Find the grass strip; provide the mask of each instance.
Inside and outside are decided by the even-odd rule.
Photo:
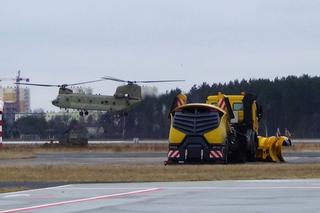
[[[22,159],[26,159],[33,158],[35,157],[33,153],[32,152],[18,151],[4,150],[6,151],[0,151],[0,160],[5,160]]]

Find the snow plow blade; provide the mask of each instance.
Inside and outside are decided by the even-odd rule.
[[[285,161],[282,155],[282,146],[288,143],[288,138],[283,136],[277,137],[274,136],[270,137],[263,137],[259,136],[258,139],[258,147],[257,160],[273,162],[283,162]]]

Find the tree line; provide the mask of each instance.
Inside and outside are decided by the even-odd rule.
[[[194,103],[198,102],[203,103],[209,95],[214,95],[220,92],[227,94],[239,94],[242,92],[252,93],[257,95],[258,101],[263,107],[263,117],[260,123],[260,135],[275,135],[276,129],[279,128],[283,134],[286,127],[296,138],[320,138],[320,77],[312,77],[305,75],[299,77],[291,76],[280,78],[276,78],[272,80],[264,79],[237,80],[226,83],[204,83],[200,85],[194,85],[187,94],[188,102]],[[134,138],[155,139],[167,139],[170,122],[168,118],[170,107],[175,96],[181,91],[177,88],[157,97],[147,97],[140,105],[133,109],[128,113],[111,114],[107,113],[101,114],[97,120],[88,118],[72,122],[77,122],[85,126],[98,129],[90,138],[96,139],[130,139]],[[56,138],[60,137],[70,126],[70,122],[67,117],[57,117],[47,122],[43,116],[36,115],[22,118],[16,121],[12,126],[4,128],[5,138],[18,138],[23,134],[34,134],[44,139],[54,136]]]

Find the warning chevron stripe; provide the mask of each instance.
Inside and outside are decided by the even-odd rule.
[[[224,110],[226,110],[226,106],[225,99],[223,98],[221,99],[220,99],[218,103],[218,107],[219,107]]]
[[[169,150],[168,154],[168,158],[180,158],[180,155],[179,150]]]
[[[220,150],[214,151],[216,150],[212,150],[211,152],[210,150],[209,157],[212,158],[223,158],[223,154]]]

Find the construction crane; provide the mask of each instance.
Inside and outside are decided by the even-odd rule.
[[[16,84],[16,102],[15,104],[16,112],[20,112],[20,99],[19,101],[20,96],[20,92],[19,83],[22,81],[28,82],[31,80],[28,78],[22,78],[21,76],[21,72],[22,71],[18,70],[18,73],[16,77],[14,78],[0,78],[0,82],[3,81],[14,81]]]

